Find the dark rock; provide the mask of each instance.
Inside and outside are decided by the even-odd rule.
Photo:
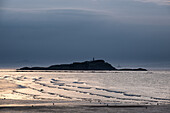
[[[142,68],[139,68],[135,69],[117,69],[120,71],[147,71],[147,70]]]
[[[53,65],[49,67],[48,68],[48,69],[53,70],[116,70],[116,68],[115,68],[110,64],[106,62],[103,60],[95,60],[93,61],[78,62],[75,62],[71,64],[65,64],[57,65]]]
[[[110,64],[106,62],[103,60],[93,60],[93,61],[77,62],[75,62],[71,64],[66,64],[54,65],[47,67],[24,67],[17,70],[111,70],[126,71],[148,71],[145,69],[140,68],[136,69],[117,69]]]

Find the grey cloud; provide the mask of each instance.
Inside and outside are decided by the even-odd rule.
[[[53,64],[57,63],[77,61],[82,60],[86,60],[93,57],[106,59],[114,64],[114,62],[130,61],[135,62],[170,62],[170,54],[168,51],[170,47],[169,43],[170,41],[169,37],[170,35],[170,26],[165,24],[144,24],[138,23],[138,21],[130,23],[126,18],[119,19],[118,15],[114,16],[116,17],[108,15],[104,13],[93,10],[74,9],[65,8],[67,9],[49,10],[40,10],[36,12],[15,11],[3,10],[1,13],[2,15],[0,19],[0,54],[1,52],[0,61],[1,65],[29,65],[34,64],[43,65],[53,63]]]

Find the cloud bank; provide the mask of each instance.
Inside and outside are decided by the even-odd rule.
[[[169,44],[170,40],[169,38],[170,34],[169,30],[170,26],[166,26],[150,24],[150,25],[139,24],[135,23],[131,24],[127,21],[123,21],[116,18],[100,14],[92,11],[67,9],[61,10],[50,10],[46,11],[29,13],[30,12],[7,12],[1,17],[0,24],[0,50],[1,56],[0,60],[1,64],[19,65],[38,64],[46,64],[69,62],[75,61],[86,60],[93,57],[99,58],[103,58],[113,63],[118,62],[122,62],[126,61],[133,62],[144,62],[151,61],[149,62],[160,61],[170,61],[170,57],[169,50],[170,46]]]
[[[99,0],[95,1],[89,0],[29,0],[25,1],[23,0],[9,0],[4,2],[0,7],[0,66],[16,66],[23,67],[21,66],[44,65],[44,66],[59,63],[66,63],[74,61],[79,61],[91,59],[93,57],[100,59],[105,59],[113,64],[118,63],[129,62],[129,64],[143,62],[170,62],[170,55],[169,51],[170,45],[170,17],[168,7],[164,5],[160,5],[149,3],[135,2],[132,0]]]

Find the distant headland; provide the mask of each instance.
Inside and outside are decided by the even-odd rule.
[[[95,60],[93,59],[92,61],[76,62],[74,62],[70,64],[64,64],[56,65],[52,65],[48,67],[24,67],[16,70],[111,70],[115,71],[113,70],[118,71],[147,71],[147,70],[142,68],[132,69],[117,69],[110,64],[106,62],[103,60]]]

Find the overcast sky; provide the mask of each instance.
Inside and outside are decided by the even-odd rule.
[[[7,68],[25,66],[47,66],[53,64],[66,63],[70,63],[74,61],[79,61],[90,60],[94,57],[97,59],[103,59],[109,62],[113,65],[122,65],[127,63],[128,65],[139,64],[148,64],[163,65],[170,64],[170,0],[0,0],[0,68]]]

